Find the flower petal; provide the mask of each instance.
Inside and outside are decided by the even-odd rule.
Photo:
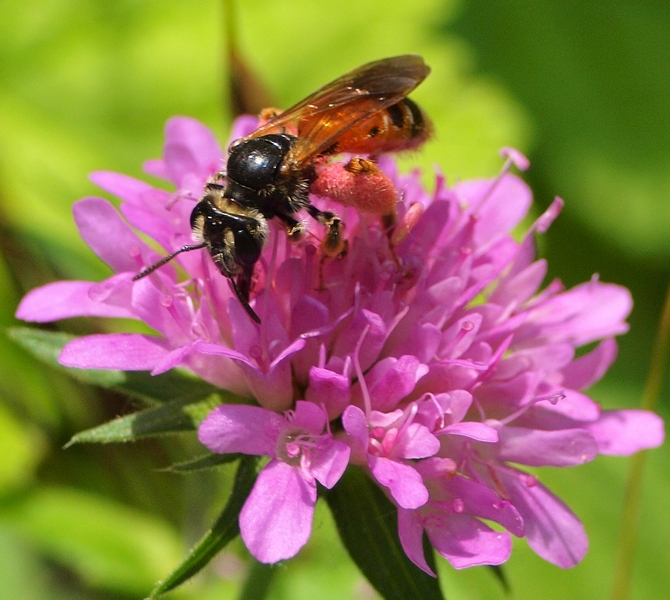
[[[198,429],[198,437],[201,443],[214,452],[223,454],[238,452],[253,455],[265,455],[274,457],[278,438],[286,423],[282,416],[274,412],[259,407],[243,405],[221,405],[210,412]]]
[[[506,461],[532,466],[576,466],[593,460],[598,453],[598,447],[594,438],[589,432],[579,429],[566,429],[558,431],[545,431],[505,426],[498,431],[500,438],[498,452],[499,458]]]
[[[503,532],[496,532],[477,519],[463,514],[450,513],[439,520],[434,516],[425,523],[426,531],[429,539],[437,552],[449,561],[454,568],[459,569],[483,565],[498,565],[503,563],[510,557],[512,545],[510,534]]]
[[[437,576],[427,564],[424,553],[423,540],[423,525],[417,511],[404,509],[399,507],[397,510],[398,514],[398,532],[400,541],[403,549],[410,560],[421,569],[433,577]]]
[[[537,554],[546,560],[563,568],[573,567],[583,559],[588,548],[588,540],[582,524],[566,505],[532,477],[511,469],[497,471],[498,478],[510,496],[512,502],[524,520],[526,537],[530,545]]]
[[[408,354],[399,358],[388,357],[377,362],[374,366],[366,375],[366,382],[370,396],[372,409],[384,412],[394,410],[398,402],[412,391],[418,379],[426,373],[427,367],[421,364],[417,358]],[[362,404],[360,385],[355,388],[358,403]]]
[[[344,376],[327,369],[314,366],[309,370],[309,384],[305,393],[305,398],[310,401],[324,407],[327,411],[329,420],[337,418],[349,404],[351,399],[350,383],[348,378]]]
[[[167,341],[159,337],[135,334],[97,334],[74,339],[63,348],[58,360],[64,366],[88,369],[116,369],[129,371],[150,370],[168,353]]]
[[[440,442],[429,430],[426,426],[418,423],[412,423],[403,430],[397,441],[393,452],[397,456],[401,456],[406,459],[415,459],[426,458],[432,456],[438,452],[440,448]]]
[[[419,473],[410,466],[388,458],[369,456],[369,466],[374,476],[381,485],[388,488],[394,500],[403,508],[411,509],[420,507],[428,501],[428,492]]]
[[[89,295],[90,289],[98,284],[84,281],[58,281],[30,291],[22,300],[16,312],[16,318],[27,321],[44,323],[72,317],[86,316],[105,317],[138,318],[129,308],[92,300]]]
[[[250,552],[260,563],[274,563],[294,557],[309,539],[316,500],[316,485],[314,481],[306,481],[302,476],[300,470],[274,459],[261,472],[241,512],[239,521],[241,536]]]
[[[168,120],[165,130],[166,141],[164,149],[164,160],[172,181],[182,188],[185,176],[193,174],[201,177],[203,181],[214,173],[221,169],[223,156],[217,141],[210,129],[195,119],[187,117],[174,117]]]
[[[89,179],[98,186],[109,193],[114,195],[123,200],[132,204],[142,204],[142,196],[151,192],[155,189],[145,182],[123,174],[107,171],[97,171],[90,174]]]
[[[464,513],[479,517],[499,523],[516,536],[524,536],[523,520],[514,506],[507,500],[501,499],[497,493],[487,486],[462,476],[454,476],[443,479],[443,485],[452,498],[452,504],[457,500],[462,503]]]
[[[603,341],[592,351],[574,360],[562,370],[564,378],[562,384],[570,388],[577,390],[588,388],[599,380],[614,361],[617,355],[618,349],[616,341],[610,338]]]
[[[310,472],[321,484],[330,489],[336,484],[344,473],[348,464],[351,451],[349,447],[342,442],[330,438],[321,442],[313,453],[310,468]]]
[[[618,410],[616,411],[604,411],[599,420],[586,426],[590,434],[594,436],[598,444],[599,453],[609,455],[630,455],[640,450],[658,447],[664,442],[664,421],[657,415],[648,411],[640,410]]]
[[[83,239],[99,258],[111,267],[115,272],[137,271],[141,264],[138,260],[139,255],[149,253],[150,249],[122,219],[117,211],[108,201],[101,198],[89,197],[75,203],[73,207],[74,218]]]
[[[483,423],[475,422],[460,422],[449,425],[438,432],[438,435],[455,435],[467,437],[477,441],[483,442],[494,443],[498,441],[499,437],[498,432],[491,426]]]

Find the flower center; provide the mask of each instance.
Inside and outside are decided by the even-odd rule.
[[[277,446],[277,457],[284,462],[292,466],[301,466],[304,460],[309,464],[310,456],[310,450],[317,444],[313,436],[301,429],[289,429],[279,436]]]

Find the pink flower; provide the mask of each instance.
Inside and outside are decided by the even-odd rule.
[[[207,179],[220,168],[223,155],[210,132],[193,119],[175,118],[168,122],[163,160],[147,162],[146,170],[175,184],[173,194],[123,175],[101,172],[91,178],[104,189],[122,199],[121,216],[106,199],[87,198],[74,205],[75,218],[84,240],[116,273],[103,282],[57,282],[31,292],[22,300],[17,317],[40,322],[80,315],[134,318],[151,325],[157,335],[117,334],[86,336],[66,345],[59,360],[74,367],[164,371],[180,365],[218,386],[255,400],[263,408],[229,405],[217,408],[201,425],[200,440],[215,452],[242,452],[271,456],[239,519],[244,540],[258,560],[271,562],[294,555],[309,537],[317,480],[329,487],[336,484],[348,459],[368,472],[398,507],[399,536],[407,554],[420,568],[430,572],[422,551],[423,531],[442,555],[456,567],[504,562],[509,556],[512,535],[525,536],[538,555],[564,568],[579,563],[587,549],[584,527],[568,507],[522,467],[581,465],[601,454],[628,454],[663,443],[663,423],[657,416],[640,410],[604,411],[580,391],[600,379],[616,356],[615,336],[624,332],[632,303],[627,289],[594,279],[567,291],[558,279],[541,289],[547,262],[535,259],[533,234],[545,232],[563,205],[558,198],[519,242],[510,233],[527,214],[532,194],[524,182],[507,171],[513,163],[525,169],[527,162],[520,153],[506,148],[507,163],[499,177],[447,185],[440,175],[432,194],[422,188],[419,174],[399,175],[392,160],[383,156],[378,163],[400,192],[399,216],[405,225],[396,232],[394,253],[376,218],[313,196],[312,202],[343,217],[348,255],[333,260],[320,257],[321,228],[311,223],[304,240],[294,243],[276,226],[257,266],[250,300],[262,324],[252,321],[205,250],[185,253],[151,275],[134,283],[131,277],[163,255],[191,242],[189,217]],[[236,121],[233,139],[252,131],[257,121],[247,118]],[[136,232],[154,239],[164,250],[157,254]],[[482,520],[498,522],[507,531],[493,531]],[[576,356],[577,348],[595,343],[593,350]]]
[[[294,411],[288,411],[282,416],[263,408],[243,405],[223,405],[213,410],[200,426],[198,434],[200,441],[212,451],[220,453],[240,453],[270,456],[271,460],[260,473],[240,515],[240,529],[243,540],[253,555],[261,562],[272,563],[293,557],[309,539],[313,514],[317,496],[316,479],[327,488],[332,488],[344,473],[349,459],[350,449],[344,443],[334,440],[326,429],[328,424],[326,411],[313,403],[299,400]]]

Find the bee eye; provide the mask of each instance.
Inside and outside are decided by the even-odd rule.
[[[276,182],[276,173],[291,145],[292,141],[289,136],[281,135],[269,135],[237,142],[230,148],[227,166],[227,177],[240,185],[253,190],[261,190]]]
[[[247,229],[239,229],[234,231],[235,251],[238,261],[241,265],[252,267],[259,260],[262,248],[262,238],[254,237],[253,233]]]

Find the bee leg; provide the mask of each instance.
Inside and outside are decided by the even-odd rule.
[[[394,210],[392,213],[384,214],[380,217],[384,231],[386,232],[390,253],[393,260],[398,269],[402,271],[402,266],[395,250],[395,234],[397,227],[397,215]]]
[[[346,250],[346,241],[343,236],[343,225],[341,219],[333,213],[326,211],[322,211],[310,204],[306,208],[309,214],[318,222],[327,228],[326,236],[322,243],[322,249],[325,255],[332,257],[340,255]]]
[[[212,176],[208,179],[205,188],[208,189],[209,185],[213,185],[217,189],[223,189],[223,186],[218,183],[226,180],[226,175],[224,171],[218,171]]]
[[[288,236],[291,241],[296,241],[302,238],[305,228],[304,223],[298,221],[289,215],[283,213],[277,212],[276,215],[282,222]]]
[[[396,225],[393,231],[390,240],[392,244],[397,245],[403,242],[409,235],[419,220],[424,211],[423,205],[419,203],[413,203],[408,208],[404,216]]]

